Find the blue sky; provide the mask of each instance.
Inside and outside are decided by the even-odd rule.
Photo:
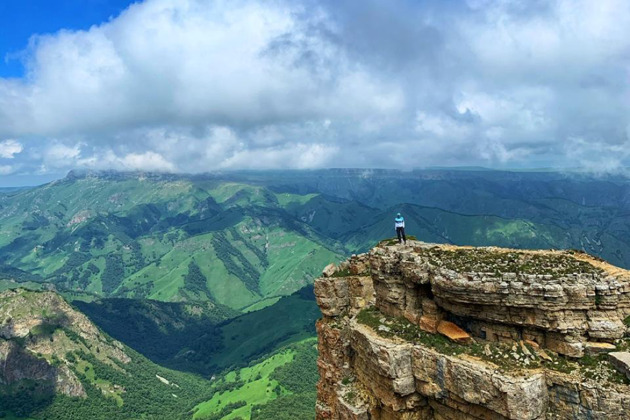
[[[188,172],[240,169],[344,167],[414,168],[432,166],[482,166],[496,168],[579,167],[598,172],[623,172],[630,162],[630,3],[626,0],[379,0],[348,1],[318,0],[145,0],[136,2],[99,0],[62,1],[1,0],[0,9],[0,89],[0,186],[36,183],[57,178],[74,168]]]
[[[71,30],[84,30],[95,24],[104,22],[117,15],[134,1],[128,0],[1,0],[0,5],[0,56],[2,60],[0,64],[0,77],[20,77],[24,75],[24,66],[19,58],[22,52],[28,45],[30,37],[35,34],[54,33],[62,29]]]

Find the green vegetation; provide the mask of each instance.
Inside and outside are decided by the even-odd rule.
[[[192,292],[196,294],[207,293],[207,280],[201,271],[198,265],[193,261],[191,261],[188,267],[188,272],[184,278],[184,285],[187,290]]]
[[[5,420],[32,420],[31,418],[21,417],[16,416],[15,414],[9,411],[6,411],[1,408],[0,409],[0,419]]]
[[[254,292],[260,291],[258,285],[260,274],[252,264],[243,255],[239,250],[234,247],[224,234],[217,233],[213,237],[212,244],[216,252],[218,258],[222,261],[228,272],[242,281],[248,289]],[[268,264],[265,259],[265,264]]]
[[[118,254],[109,254],[106,258],[105,269],[101,277],[102,289],[104,293],[111,293],[118,287],[123,280],[124,276],[124,267],[122,257]]]
[[[420,254],[427,257],[432,265],[460,272],[507,273],[542,275],[567,275],[577,273],[600,273],[604,271],[587,262],[575,259],[568,255],[560,254],[546,254],[528,253],[515,251],[511,252],[494,252],[489,250],[476,248],[449,250],[434,247],[427,249],[421,249]]]
[[[92,321],[110,335],[126,344],[155,362],[175,368],[197,370],[190,367],[186,358],[178,357],[180,353],[185,353],[185,349],[198,348],[209,353],[221,351],[220,334],[217,327],[220,323],[239,314],[227,307],[209,302],[181,303],[171,303],[147,300],[114,298],[92,301],[94,302],[74,301],[73,304],[90,317]]]
[[[318,379],[316,364],[317,353],[315,339],[311,338],[281,349],[268,358],[253,362],[250,366],[229,372],[212,383],[215,393],[211,399],[195,407],[194,419],[234,419],[239,418],[248,419],[303,419],[314,418],[314,408],[316,397],[315,385]]]
[[[0,307],[11,314],[11,320],[18,322],[35,320],[40,316],[44,318],[43,322],[32,327],[28,335],[22,338],[14,337],[10,338],[12,349],[9,363],[3,364],[3,375],[8,375],[9,385],[0,386],[0,411],[9,412],[20,417],[30,417],[40,419],[70,419],[79,418],[102,419],[129,419],[142,418],[169,419],[188,418],[188,411],[200,401],[211,397],[210,382],[195,375],[167,369],[153,363],[128,347],[115,344],[109,337],[97,333],[81,336],[87,331],[93,331],[92,327],[73,324],[79,315],[65,305],[60,297],[51,292],[35,292],[21,290],[3,294]],[[83,388],[87,397],[70,397],[55,391],[57,384],[77,395]],[[28,378],[35,376],[39,379],[11,379],[16,377],[15,372]],[[80,380],[80,385],[72,381],[72,373]],[[47,348],[43,354],[33,350]],[[1,322],[10,322],[3,316]],[[67,369],[68,374],[63,373],[62,369]]]
[[[246,405],[242,406],[235,410],[231,411],[226,420],[241,417],[249,419],[252,405],[264,403],[273,399],[284,392],[276,381],[270,378],[270,375],[276,368],[292,361],[296,352],[292,350],[286,350],[272,356],[261,362],[250,367],[240,369],[229,373],[216,381],[213,385],[215,392],[211,399],[195,407],[194,419],[203,419],[210,418],[224,410],[225,407],[240,401],[245,401]]]
[[[338,278],[339,277],[347,277],[351,275],[349,269],[345,269],[343,270],[338,270],[333,273],[332,277]]]
[[[316,195],[285,197],[279,201],[275,193],[263,187],[253,187],[245,184],[180,177],[149,176],[147,180],[137,175],[105,174],[91,177],[73,176],[50,185],[1,196],[0,215],[2,222],[0,280],[28,281],[53,283],[58,290],[111,297],[147,298],[165,301],[198,300],[217,302],[238,310],[291,293],[311,282],[325,264],[341,259],[344,251],[340,246],[285,211],[280,201],[287,206],[299,205]],[[38,202],[38,210],[31,211],[32,202]]]
[[[111,336],[125,343],[155,362],[172,368],[196,372],[208,375],[236,366],[243,366],[286,345],[315,335],[314,323],[322,315],[316,305],[311,285],[290,296],[281,298],[271,306],[238,316],[237,312],[223,306],[209,302],[169,303],[147,300],[117,299],[105,299],[92,302],[74,301],[75,305]]]
[[[190,406],[201,397],[209,395],[207,382],[194,376],[167,370],[151,363],[138,354],[132,353],[132,360],[129,364],[115,368],[102,362],[89,353],[80,353],[75,356],[77,361],[71,366],[80,379],[87,394],[87,398],[72,398],[61,395],[50,395],[47,399],[39,400],[26,393],[15,395],[8,401],[2,401],[3,405],[22,415],[50,419],[88,418],[92,419],[135,418],[142,416],[159,419],[188,418],[185,414]],[[169,379],[173,385],[166,385],[157,379],[155,374]],[[107,396],[105,392],[115,396]]]
[[[248,313],[223,323],[217,328],[220,346],[213,349],[203,345],[201,340],[193,344],[190,348],[195,350],[195,356],[191,355],[189,360],[199,369],[203,372],[210,372],[219,371],[231,366],[243,366],[250,362],[273,352],[283,346],[316,335],[314,324],[321,314],[314,300],[311,286],[291,296],[282,298],[275,304],[258,311]]]
[[[375,307],[369,307],[362,310],[357,316],[357,321],[361,324],[368,326],[380,336],[387,338],[395,337],[428,347],[442,354],[450,356],[466,355],[475,357],[493,363],[500,369],[507,372],[543,367],[561,372],[579,374],[584,378],[604,382],[630,384],[630,380],[623,375],[620,375],[606,358],[606,355],[594,356],[586,356],[574,360],[545,349],[545,359],[529,344],[515,342],[511,343],[485,342],[478,340],[470,344],[462,344],[456,343],[439,334],[433,334],[423,331],[416,325],[411,323],[403,317],[390,317],[383,314]],[[630,349],[630,339],[627,345]]]

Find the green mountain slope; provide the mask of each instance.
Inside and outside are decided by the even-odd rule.
[[[125,299],[103,299],[88,303],[76,300],[75,305],[97,325],[113,337],[128,345],[157,363],[173,368],[210,375],[234,366],[241,366],[275,351],[280,347],[315,335],[314,323],[321,315],[314,298],[311,285],[290,296],[281,298],[275,303],[260,310],[236,316],[224,308],[218,308],[210,303],[168,303],[156,301]]]
[[[71,307],[58,295],[52,292],[36,292],[19,290],[0,292],[0,358],[3,368],[0,372],[0,407],[19,416],[37,419],[126,419],[137,418],[172,419],[189,417],[188,411],[202,399],[211,397],[210,383],[196,376],[163,368],[151,362],[138,353],[103,334],[82,314]]]
[[[233,370],[218,378],[212,386],[214,393],[213,397],[195,407],[193,419],[200,420],[230,419],[289,420],[298,419],[303,420],[315,418],[314,408],[316,400],[315,386],[318,379],[316,364],[317,356],[317,339],[310,338],[283,348],[266,358],[253,363],[247,367]]]
[[[5,268],[0,271],[21,270],[55,285],[60,290],[78,290],[103,296],[158,299],[164,301],[211,301],[221,303],[235,309],[242,309],[262,301],[290,294],[309,283],[324,265],[341,257],[343,249],[285,211],[282,207],[305,198],[276,194],[264,188],[221,181],[195,180],[184,177],[106,174],[95,176],[76,176],[71,173],[67,179],[5,197],[0,202],[0,264]]]

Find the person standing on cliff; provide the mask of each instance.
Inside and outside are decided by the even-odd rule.
[[[403,241],[406,245],[405,227],[405,223],[404,219],[401,214],[402,213],[397,213],[397,215],[395,219],[395,228],[399,242],[399,243],[403,243]]]

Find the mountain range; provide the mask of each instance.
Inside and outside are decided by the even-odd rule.
[[[427,242],[526,248],[580,249],[623,267],[630,267],[630,180],[621,176],[595,176],[583,173],[433,169],[404,172],[389,170],[335,169],[310,171],[250,171],[189,175],[73,171],[63,179],[39,187],[0,190],[0,291],[10,289],[35,299],[59,299],[57,308],[69,301],[73,316],[86,316],[101,342],[119,344],[131,365],[100,363],[99,355],[80,342],[81,328],[73,331],[68,323],[54,321],[50,326],[34,328],[47,317],[34,310],[23,315],[35,330],[20,338],[2,336],[21,356],[14,360],[35,366],[46,364],[72,372],[88,397],[114,404],[101,412],[132,419],[136,413],[158,418],[132,391],[118,393],[124,404],[114,397],[116,386],[132,389],[129,380],[121,381],[117,366],[136,378],[135,386],[151,388],[164,383],[130,369],[136,363],[171,382],[190,383],[191,398],[178,396],[180,403],[171,405],[170,418],[271,418],[294,408],[308,418],[315,412],[299,401],[314,401],[313,324],[320,315],[309,286],[325,265],[367,250],[381,240],[394,235],[393,216],[399,211],[405,216],[407,233]],[[38,389],[27,382],[9,385],[5,373],[0,388],[7,415],[53,419],[73,404],[74,398],[50,387]],[[99,364],[106,386],[76,368]],[[34,403],[22,411],[6,402],[17,396]],[[304,383],[290,385],[291,369],[307,372]],[[49,358],[34,343],[53,342]],[[9,290],[5,302],[18,300]],[[65,358],[69,348],[78,362]]]

